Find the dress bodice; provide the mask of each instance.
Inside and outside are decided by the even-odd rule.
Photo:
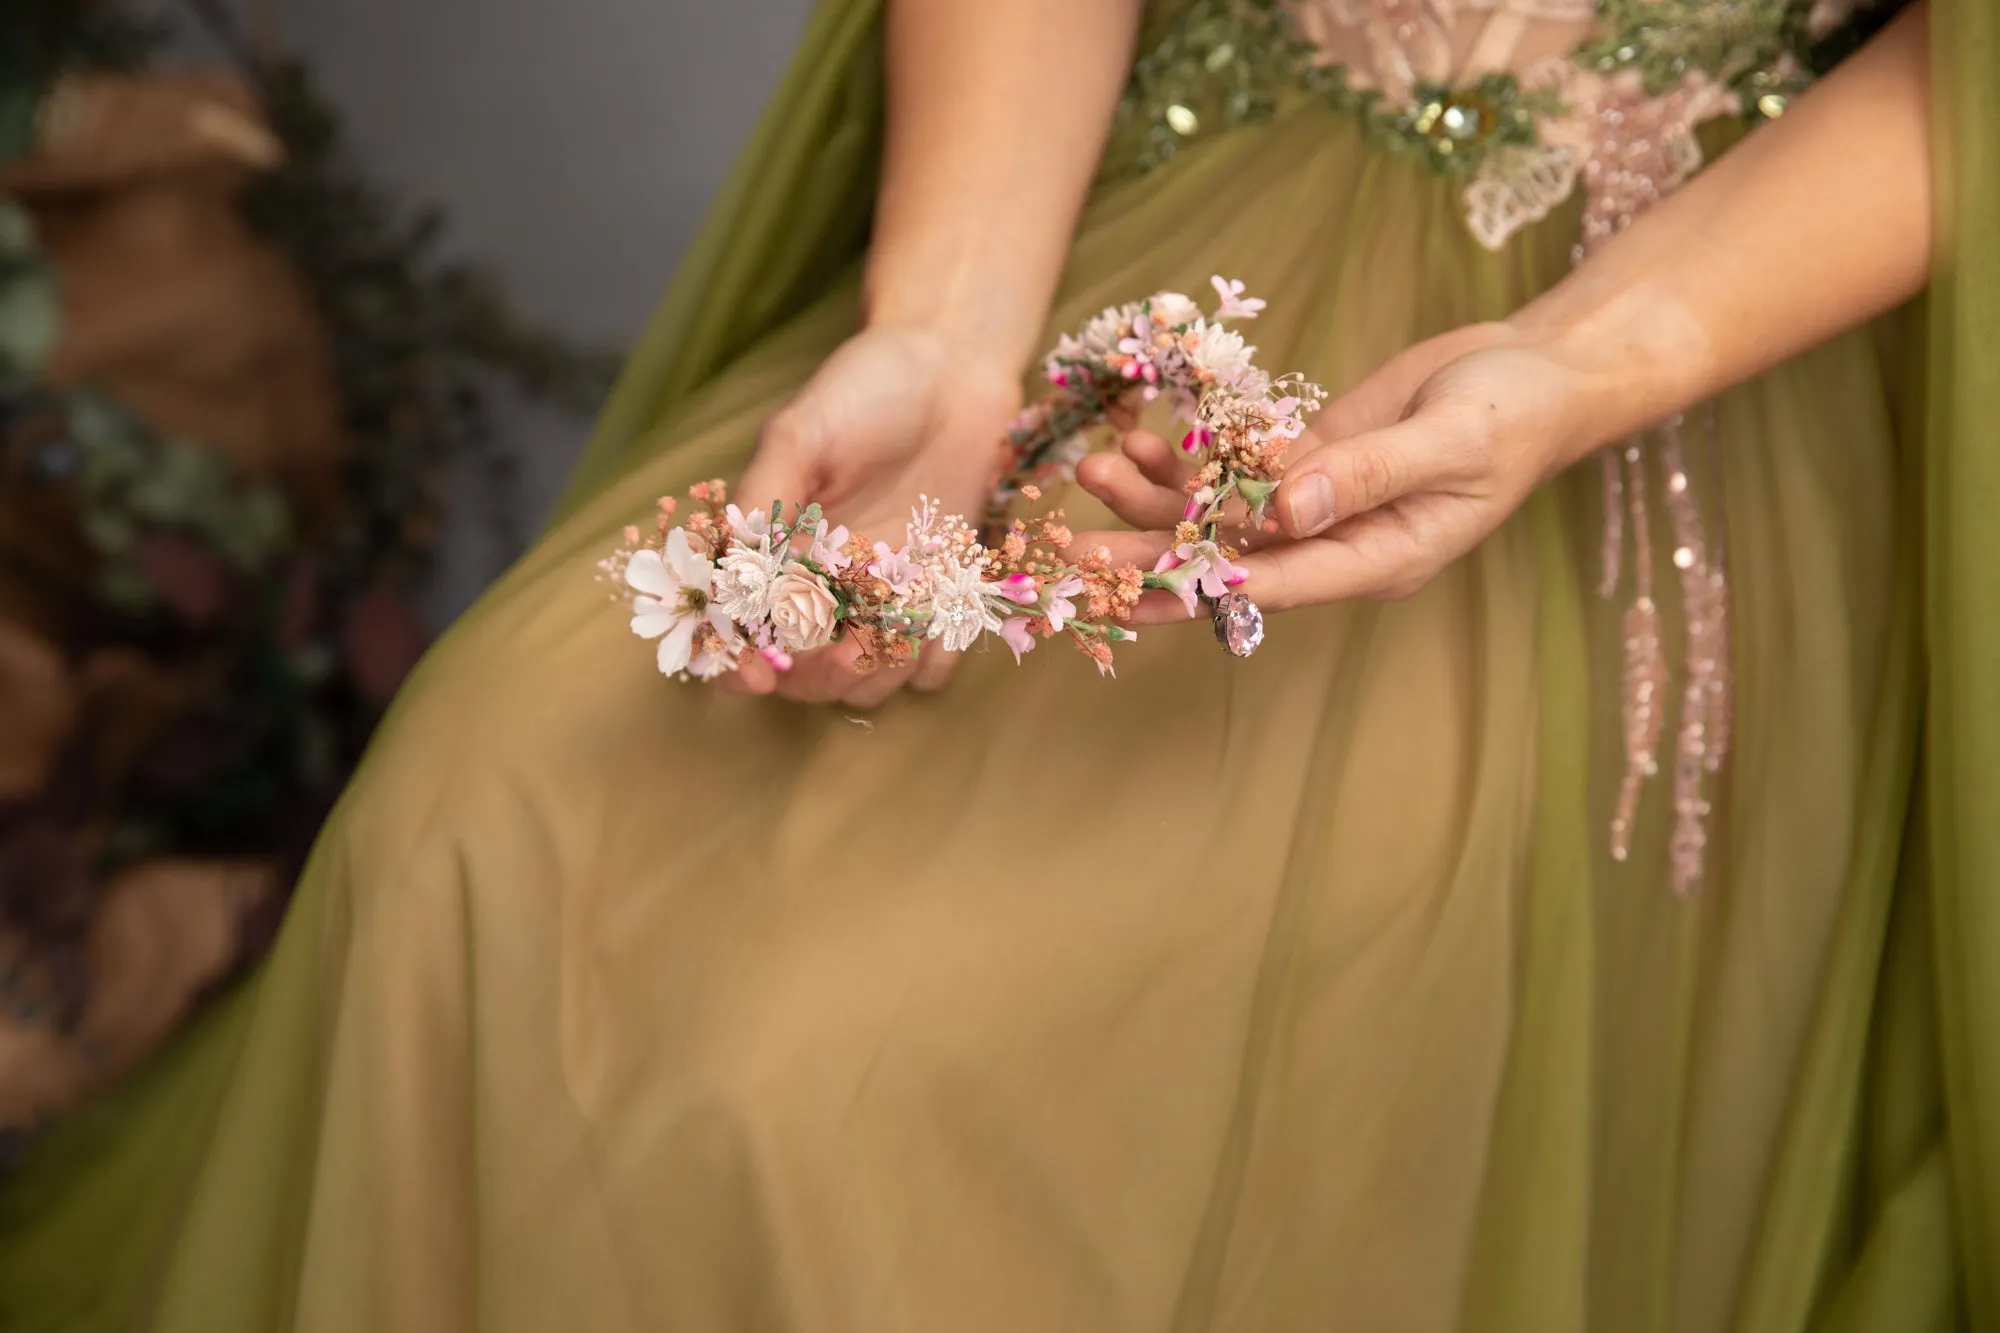
[[[1222,119],[1267,105],[1269,89],[1253,86],[1288,74],[1358,110],[1374,128],[1419,149],[1434,167],[1463,179],[1467,225],[1482,244],[1495,249],[1582,189],[1585,201],[1578,254],[1586,253],[1701,166],[1697,127],[1718,116],[1773,119],[1810,79],[1804,51],[1849,17],[1858,0],[1284,0],[1194,0],[1150,67],[1143,59],[1126,108],[1156,121],[1151,149],[1159,157],[1214,116],[1195,111],[1190,94],[1203,79],[1223,84]]]

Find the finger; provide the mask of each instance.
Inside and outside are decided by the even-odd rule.
[[[854,669],[853,663],[860,653],[859,645],[850,639],[795,656],[794,666],[778,678],[776,692],[783,697],[800,703],[824,704],[840,700],[862,674]]]
[[[1310,537],[1357,515],[1373,511],[1418,490],[1431,488],[1456,477],[1457,462],[1468,452],[1460,413],[1420,412],[1395,425],[1345,439],[1322,442],[1290,463],[1275,496],[1275,511],[1285,533],[1295,538]]]
[[[1134,463],[1145,477],[1156,485],[1182,492],[1196,469],[1196,456],[1157,434],[1145,431],[1131,431],[1126,434],[1121,443],[1121,452]]]
[[[1106,418],[1115,428],[1122,432],[1128,432],[1136,428],[1141,414],[1137,405],[1122,399],[1113,404],[1107,411]]]
[[[1162,486],[1148,479],[1130,458],[1112,452],[1087,456],[1077,464],[1077,478],[1080,484],[1122,521],[1140,529],[1170,528],[1181,520],[1188,498],[1177,489]]]
[[[1149,571],[1176,539],[1171,531],[1092,530],[1077,534],[1066,554],[1068,558],[1079,559],[1087,553],[1102,550],[1112,565],[1132,565]]]
[[[944,651],[939,644],[933,642],[924,644],[914,671],[914,677],[911,683],[912,688],[925,693],[937,692],[946,686],[957,669],[963,654]]]
[[[1407,595],[1424,585],[1442,564],[1459,552],[1434,550],[1435,543],[1421,540],[1393,512],[1373,511],[1349,520],[1321,538],[1296,542],[1239,561],[1248,578],[1242,587],[1267,612],[1363,598],[1393,598]]]
[[[724,674],[715,680],[716,687],[726,693],[745,695],[765,695],[771,693],[777,684],[778,674],[771,664],[753,651],[746,655],[735,671]]]
[[[1153,589],[1143,593],[1133,610],[1128,622],[1134,626],[1167,625],[1186,622],[1203,614],[1199,602],[1192,618],[1183,600],[1173,594],[1163,590]]]
[[[883,666],[867,674],[858,676],[853,684],[842,694],[841,702],[843,706],[863,711],[875,709],[913,681],[913,668]]]
[[[774,501],[786,504],[805,503],[818,488],[812,463],[812,429],[794,409],[785,406],[766,419],[760,431],[756,450],[738,485],[738,502],[748,509],[754,507],[768,508]]]

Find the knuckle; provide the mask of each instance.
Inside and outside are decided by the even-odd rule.
[[[1393,456],[1379,449],[1367,449],[1355,452],[1350,459],[1349,474],[1355,511],[1371,510],[1380,506],[1395,495],[1400,469]]]

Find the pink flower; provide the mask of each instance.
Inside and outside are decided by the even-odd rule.
[[[1037,642],[1030,631],[1031,617],[1012,617],[1003,621],[999,632],[1003,640],[1013,652],[1017,665],[1025,654],[1033,650]]]
[[[1018,605],[1033,606],[1040,600],[1039,584],[1032,576],[1022,573],[1015,573],[1002,580],[994,588],[999,596]]]
[[[1255,318],[1268,304],[1262,299],[1244,297],[1245,285],[1241,280],[1226,280],[1218,275],[1211,277],[1211,284],[1218,294],[1220,301],[1216,316],[1217,320],[1233,318]]]
[[[852,562],[843,549],[849,541],[849,531],[844,525],[836,527],[829,531],[827,521],[821,520],[814,529],[809,556],[810,560],[824,568],[834,570],[843,570]]]
[[[1211,432],[1205,428],[1196,427],[1189,430],[1180,442],[1180,446],[1183,452],[1193,454],[1209,446],[1212,442],[1213,437]]]
[[[1205,486],[1199,489],[1190,496],[1185,508],[1182,522],[1192,522],[1198,520],[1215,500],[1216,492],[1214,488]]]
[[[782,673],[790,670],[794,664],[794,658],[781,646],[773,642],[759,650],[760,656],[777,671]]]
[[[791,562],[773,585],[769,616],[780,642],[790,651],[800,652],[813,650],[829,642],[837,625],[838,603],[834,594],[816,574],[798,562]]]
[[[1084,584],[1081,578],[1072,576],[1057,583],[1048,589],[1050,600],[1046,611],[1053,632],[1060,632],[1067,621],[1076,618],[1076,608],[1070,598],[1084,590]]]
[[[877,557],[866,566],[866,573],[890,585],[892,592],[899,597],[907,595],[922,576],[922,568],[908,556],[908,547],[894,551],[885,543],[877,541],[874,548]]]
[[[1226,594],[1229,587],[1247,580],[1247,572],[1229,562],[1213,541],[1204,540],[1196,543],[1184,543],[1162,555],[1153,572],[1152,586],[1162,587],[1179,597],[1191,618],[1198,612],[1198,595],[1216,599]]]

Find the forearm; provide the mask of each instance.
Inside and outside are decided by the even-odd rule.
[[[1509,322],[1581,368],[1595,387],[1575,447],[1583,450],[1621,437],[1763,371],[1904,301],[1926,285],[1931,253],[1928,10],[1921,1],[1793,106],[1782,119],[1759,130],[1594,255],[1561,284]]]
[[[1088,187],[1096,168],[1131,56],[1141,0],[891,0],[887,6],[888,128],[883,177],[865,280],[870,324],[935,327],[991,350],[1014,366],[1030,360]]]

